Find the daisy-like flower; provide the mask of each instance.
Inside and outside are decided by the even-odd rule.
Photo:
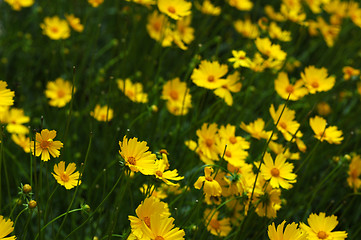
[[[213,168],[209,167],[205,167],[204,170],[205,176],[200,176],[194,184],[194,187],[197,189],[201,189],[203,185],[203,190],[206,195],[215,196],[221,196],[222,192],[222,189],[219,183],[211,176],[213,172]]]
[[[134,102],[147,103],[148,101],[148,96],[147,94],[143,92],[143,85],[140,83],[134,83],[134,85],[128,77],[125,81],[121,79],[118,79],[117,81],[118,87],[130,100]]]
[[[191,9],[192,5],[191,2],[189,2],[182,0],[158,0],[157,4],[160,12],[161,12],[176,20],[177,20],[185,16],[187,16],[191,14]]]
[[[218,148],[216,144],[216,139],[218,138],[217,133],[218,129],[216,123],[210,124],[204,123],[201,128],[196,131],[196,133],[199,139],[198,140],[198,145],[199,151],[201,151],[203,155],[212,160],[219,160],[218,154],[220,153]]]
[[[214,212],[214,210],[208,209],[206,209],[204,213],[205,224],[209,224],[207,226],[207,230],[212,234],[216,236],[223,237],[228,235],[232,229],[230,223],[230,219],[228,218],[224,218],[220,220],[218,220],[219,213],[218,211]]]
[[[258,140],[262,138],[268,140],[270,137],[272,133],[272,131],[266,131],[264,130],[265,124],[264,120],[260,118],[259,118],[252,122],[247,125],[243,122],[242,121],[240,126],[241,128],[242,129],[250,134],[251,134],[252,137],[258,139]],[[273,134],[272,139],[273,140],[277,140],[277,134]]]
[[[59,108],[63,107],[69,102],[70,102],[72,95],[72,89],[73,87],[71,83],[61,78],[57,78],[55,81],[51,81],[47,83],[47,86],[45,92],[46,97],[50,99],[49,101],[49,105],[55,107],[59,107]],[[76,89],[74,87],[74,93]]]
[[[14,91],[7,89],[7,83],[5,81],[1,81],[0,79],[0,107],[9,106],[13,105],[14,101],[13,99],[15,95]]]
[[[228,59],[229,62],[233,62],[233,68],[246,67],[250,67],[251,63],[251,60],[247,57],[246,56],[246,52],[242,51],[243,50],[238,51],[236,50],[232,50],[232,53],[233,57]]]
[[[29,130],[26,126],[22,125],[30,121],[30,118],[24,114],[24,110],[22,109],[12,108],[8,111],[4,113],[4,118],[0,121],[7,123],[7,124],[6,128],[9,133],[22,134],[26,134],[30,131]]]
[[[147,150],[150,148],[147,146],[147,142],[143,141],[139,142],[137,138],[127,139],[127,136],[123,136],[123,141],[119,141],[120,150],[119,152],[125,162],[125,165],[129,167],[131,171],[138,172],[138,171],[145,175],[153,175],[157,169],[155,162],[156,158],[156,155]]]
[[[78,32],[82,32],[84,30],[84,26],[80,23],[80,19],[74,16],[74,14],[70,14],[70,15],[65,14],[66,19],[71,27],[72,28],[76,31]]]
[[[304,73],[301,73],[301,77],[305,84],[311,94],[316,94],[314,93],[325,91],[329,91],[334,86],[335,82],[335,77],[328,77],[328,74],[327,69],[323,68],[319,69],[314,67],[315,66],[310,66],[306,68],[305,67]]]
[[[306,235],[302,233],[300,229],[298,228],[298,224],[294,223],[288,224],[284,230],[284,226],[286,222],[287,221],[283,221],[282,223],[278,225],[276,230],[275,224],[274,222],[270,225],[268,227],[268,235],[270,240],[306,240]]]
[[[287,54],[281,49],[280,45],[276,44],[272,44],[272,42],[267,38],[257,38],[255,41],[256,46],[259,51],[263,54],[271,59],[275,59],[281,61],[282,61],[286,58]]]
[[[281,203],[282,201],[280,197],[281,195],[281,190],[277,188],[273,188],[269,185],[267,185],[266,189],[262,189],[264,188],[265,180],[261,176],[257,182],[257,183],[255,191],[255,197],[252,202],[256,205],[256,213],[260,216],[265,216],[269,218],[274,218],[277,216],[277,212],[281,207]],[[250,191],[248,194],[251,195]]]
[[[333,215],[331,216],[326,217],[326,213],[321,212],[319,215],[312,213],[307,220],[309,226],[308,226],[304,223],[300,223],[300,227],[307,235],[307,239],[318,240],[318,239],[331,240],[341,240],[346,239],[348,235],[346,231],[333,231],[334,229],[337,225],[338,224],[337,217]]]
[[[161,98],[167,100],[167,108],[172,114],[177,115],[183,115],[187,114],[189,109],[192,105],[191,104],[191,96],[187,87],[186,83],[179,80],[179,78],[175,78],[175,79],[170,80],[164,84]]]
[[[299,160],[300,158],[300,154],[299,152],[295,153],[290,152],[289,148],[285,148],[282,144],[275,143],[277,142],[270,141],[268,146],[274,153],[278,155],[279,154],[283,154],[286,159],[295,160]]]
[[[163,155],[164,159],[159,159],[161,160],[156,161],[156,164],[157,168],[154,174],[156,178],[160,179],[161,180],[166,183],[166,184],[175,186],[176,184],[168,180],[177,181],[181,180],[185,177],[181,176],[178,176],[178,173],[176,169],[174,170],[166,170],[167,166],[166,162],[167,160],[166,154],[165,154]]]
[[[204,0],[201,6],[197,1],[196,6],[196,8],[202,12],[203,14],[216,16],[220,15],[221,11],[221,8],[219,7],[214,6],[210,0]]]
[[[319,102],[316,107],[317,109],[317,113],[320,115],[326,116],[330,114],[332,110],[330,106],[327,102]]]
[[[125,0],[128,2],[132,2],[143,5],[147,7],[151,7],[149,6],[154,5],[156,4],[156,0]]]
[[[65,169],[65,162],[60,160],[59,164],[55,164],[54,167],[54,173],[52,173],[52,174],[59,184],[63,186],[68,190],[73,188],[81,184],[80,175],[78,171],[74,171],[76,170],[76,164],[74,163],[69,163],[67,167]]]
[[[240,78],[240,73],[236,71],[232,74],[228,75],[226,79],[225,78],[225,82],[221,87],[214,90],[214,94],[221,98],[225,100],[225,101],[228,106],[232,106],[233,104],[233,98],[231,92],[233,92],[235,93],[240,91],[242,86],[242,83],[239,82]]]
[[[264,158],[264,163],[261,167],[261,173],[265,180],[270,180],[270,184],[273,188],[277,188],[281,187],[285,189],[288,189],[292,188],[292,183],[295,183],[297,175],[292,172],[294,167],[294,165],[286,162],[287,159],[285,158],[283,154],[278,154],[274,162],[270,154],[266,152]]]
[[[148,33],[151,38],[159,42],[160,42],[163,47],[171,46],[173,40],[171,34],[170,24],[169,19],[163,14],[157,12],[159,11],[154,11],[153,13],[148,16],[148,21],[146,27]]]
[[[227,2],[228,2],[230,6],[234,7],[241,11],[247,11],[251,10],[253,6],[253,2],[249,0],[227,0]]]
[[[15,224],[9,219],[4,219],[4,217],[0,215],[0,239],[7,240],[15,240],[16,238],[15,236],[9,237],[5,237],[8,235],[14,230],[13,224]]]
[[[146,233],[147,237],[152,240],[184,240],[185,233],[184,230],[180,229],[173,224],[173,223],[175,219],[170,217],[163,217],[158,214],[153,214],[150,219],[150,228]]]
[[[16,11],[20,11],[21,9],[21,8],[25,7],[29,7],[33,5],[34,4],[34,0],[5,0],[5,2],[7,2],[10,6],[11,4],[12,9]]]
[[[292,101],[296,101],[308,94],[308,90],[304,86],[304,84],[302,80],[298,80],[295,84],[290,84],[290,82],[287,73],[283,72],[280,72],[277,78],[274,83],[276,92],[278,93],[278,95],[284,99],[288,99]]]
[[[315,134],[315,138],[319,139],[322,142],[324,140],[331,144],[341,144],[342,140],[344,139],[342,135],[343,134],[341,130],[338,130],[336,126],[328,126],[326,129],[327,124],[326,120],[324,118],[317,116],[313,117],[315,118],[310,118],[310,125]]]
[[[209,89],[215,89],[220,87],[225,84],[225,80],[223,77],[227,74],[228,70],[228,69],[227,65],[221,64],[220,65],[218,61],[212,62],[206,60],[202,60],[200,64],[198,69],[194,69],[192,74],[191,77],[192,80],[197,86],[202,87]]]
[[[113,109],[112,109],[106,105],[101,107],[98,103],[95,107],[94,111],[90,112],[90,115],[96,119],[96,120],[100,121],[107,122],[111,120],[112,120],[113,116]]]
[[[55,17],[47,17],[44,19],[44,23],[41,23],[40,26],[43,31],[43,34],[48,36],[51,39],[56,40],[63,39],[67,39],[70,35],[70,29],[68,24],[66,20],[62,20],[57,16],[53,16]]]
[[[26,153],[30,153],[30,138],[25,136],[25,135],[12,134],[11,139],[18,145],[23,148],[23,149]]]
[[[180,40],[186,44],[190,44],[194,39],[194,28],[191,27],[191,16],[187,16],[177,21],[175,30],[176,34],[178,34],[180,38]]]
[[[344,74],[344,80],[348,80],[352,77],[360,75],[360,70],[356,69],[353,68],[349,66],[344,66],[342,70]]]
[[[289,31],[282,31],[282,30],[275,22],[271,22],[268,29],[269,35],[272,39],[277,39],[281,41],[287,42],[291,41],[291,32]]]
[[[88,0],[88,3],[92,5],[92,7],[96,8],[97,7],[105,1],[103,0]]]
[[[56,131],[54,130],[49,131],[48,129],[43,129],[40,133],[36,133],[35,150],[36,157],[41,155],[41,160],[43,161],[47,161],[50,159],[50,155],[55,158],[60,156],[60,151],[58,150],[63,147],[63,143],[59,141],[53,141],[56,135]],[[32,154],[34,155],[34,141],[31,141],[30,146]]]
[[[347,179],[348,185],[356,191],[361,188],[361,159],[360,155],[355,155],[352,159],[350,164],[349,165],[348,175],[349,177]]]
[[[238,20],[234,22],[234,27],[236,30],[238,32],[244,37],[251,39],[256,39],[259,35],[260,34],[259,31],[258,26],[257,24],[253,24],[249,18],[248,18],[243,21],[244,20]]]

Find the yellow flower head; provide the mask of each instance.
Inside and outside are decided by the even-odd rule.
[[[219,237],[223,237],[228,235],[231,231],[232,230],[229,218],[224,218],[220,220],[218,220],[219,216],[218,218],[219,213],[218,211],[214,212],[214,210],[208,209],[206,209],[204,213],[204,219],[205,224],[209,224],[207,226],[207,230],[212,234]]]
[[[10,6],[11,4],[12,9],[16,11],[22,10],[20,9],[24,7],[29,7],[33,5],[34,4],[34,0],[5,0],[5,2],[7,2]]]
[[[309,225],[308,227],[305,223],[300,223],[300,227],[307,235],[307,239],[313,239],[317,240],[318,239],[331,240],[333,239],[342,240],[347,238],[347,232],[345,231],[336,231],[332,232],[333,230],[337,225],[338,224],[337,217],[333,215],[331,216],[326,217],[325,213],[321,212],[319,215],[312,213],[307,220]]]
[[[185,16],[187,16],[191,14],[191,9],[192,5],[191,2],[187,2],[183,0],[158,0],[157,4],[160,12],[161,12],[176,20],[177,20]]]
[[[284,42],[288,42],[291,41],[291,32],[289,31],[283,31],[275,22],[271,22],[268,29],[269,35],[272,39],[277,39]]]
[[[180,40],[186,44],[190,44],[194,39],[194,28],[191,27],[191,16],[187,16],[177,21],[175,30],[173,36],[174,34],[178,36],[179,36]],[[173,39],[177,45],[176,39]]]
[[[320,115],[326,116],[330,114],[332,110],[330,106],[327,102],[319,102],[317,105],[317,113]]]
[[[228,59],[229,62],[233,62],[233,68],[245,67],[249,68],[251,64],[251,60],[247,57],[245,52],[241,50],[240,51],[232,50],[232,53],[233,57]]]
[[[41,23],[40,26],[43,30],[43,34],[48,36],[51,39],[56,40],[63,39],[67,39],[70,35],[70,29],[68,24],[66,20],[62,20],[57,16],[53,16],[55,17],[47,17],[44,19],[44,23]]]
[[[147,31],[150,37],[155,40],[159,42],[160,42],[163,47],[171,46],[173,40],[171,34],[170,24],[168,18],[163,14],[158,13],[158,11],[154,11],[153,13],[148,16],[148,22],[146,26]]]
[[[272,44],[272,42],[267,38],[257,38],[255,41],[256,46],[259,51],[260,52],[271,59],[273,59],[281,61],[285,60],[287,54],[281,49],[280,45],[276,44]]]
[[[59,164],[55,164],[54,167],[54,173],[52,173],[52,174],[59,184],[63,186],[68,190],[73,188],[81,184],[80,175],[78,171],[74,171],[76,170],[76,164],[74,163],[69,163],[67,167],[65,169],[65,162],[60,160]]]
[[[264,120],[260,118],[259,118],[252,122],[247,125],[243,122],[242,121],[240,127],[245,131],[249,133],[252,137],[257,139],[260,140],[261,138],[264,139],[268,140],[270,137],[272,133],[272,131],[266,131],[264,130],[265,124]],[[275,132],[272,137],[272,140],[277,140],[277,135]]]
[[[164,84],[162,92],[162,97],[160,98],[167,100],[167,108],[172,114],[177,115],[183,115],[187,114],[189,110],[192,106],[191,101],[191,96],[187,87],[186,83],[179,80],[179,78],[175,78],[175,79],[170,80]]]
[[[36,133],[35,149],[35,154],[34,152],[34,141],[30,142],[31,151],[33,155],[36,154],[36,156],[40,156],[41,154],[41,160],[43,161],[47,161],[50,159],[50,155],[55,158],[60,156],[60,151],[58,150],[63,147],[63,143],[59,141],[53,141],[56,135],[56,131],[54,130],[49,131],[48,129],[43,129],[40,133]]]
[[[125,162],[125,165],[129,167],[132,171],[136,172],[140,171],[143,175],[153,175],[157,169],[155,162],[156,158],[156,155],[147,150],[150,148],[147,146],[147,142],[143,141],[139,142],[137,138],[133,138],[128,140],[126,136],[124,136],[123,141],[119,141],[120,150],[119,152]]]
[[[206,60],[202,60],[200,64],[198,69],[194,69],[192,74],[191,77],[192,81],[198,86],[203,87],[209,89],[215,89],[220,87],[225,84],[225,80],[223,77],[227,74],[228,70],[228,69],[227,65],[221,64],[220,65],[218,61],[212,62]]]
[[[150,218],[150,231],[147,231],[146,234],[149,239],[156,240],[184,240],[185,233],[184,230],[180,229],[173,224],[173,223],[175,219],[171,217],[163,217],[158,214],[153,214]]]
[[[23,149],[26,153],[30,153],[30,138],[25,136],[26,135],[22,135],[12,134],[11,139],[18,145],[23,148]]]
[[[9,240],[15,240],[16,238],[15,236],[9,237],[5,237],[8,235],[14,230],[14,226],[13,228],[14,223],[9,219],[4,219],[4,217],[0,215],[0,239]]]
[[[218,160],[219,149],[216,145],[216,138],[218,138],[217,133],[218,129],[216,123],[210,124],[208,127],[208,123],[204,123],[201,128],[196,131],[196,133],[199,139],[198,140],[198,147],[199,149],[202,153],[204,155],[208,158],[212,160]]]
[[[125,1],[132,2],[143,5],[147,7],[151,7],[149,6],[154,5],[156,4],[156,0],[127,0]]]
[[[334,86],[335,82],[335,77],[328,77],[328,74],[327,69],[323,68],[319,69],[314,67],[315,66],[308,66],[304,71],[304,73],[301,73],[301,77],[305,84],[311,94],[315,94],[315,93],[324,91],[328,91]]]
[[[244,37],[252,39],[256,39],[260,34],[259,32],[258,25],[257,24],[253,24],[249,18],[248,18],[243,21],[244,20],[238,20],[234,22],[234,27],[236,30],[238,32]]]
[[[72,95],[72,89],[73,87],[71,83],[61,78],[57,78],[55,81],[51,81],[47,83],[47,86],[45,92],[46,97],[50,99],[49,101],[49,105],[55,107],[59,107],[59,108],[63,107],[69,102],[70,102]],[[74,87],[74,91],[75,93],[75,89]]]
[[[204,0],[201,6],[197,1],[196,5],[197,9],[201,11],[203,14],[216,16],[220,15],[221,11],[221,8],[219,7],[214,6],[210,0]]]
[[[234,7],[241,11],[247,11],[251,10],[253,6],[253,2],[249,0],[227,0],[227,2],[228,2],[230,6]]]
[[[164,159],[157,160],[156,163],[157,168],[154,174],[156,178],[161,180],[167,184],[170,185],[174,186],[177,185],[169,180],[175,181],[178,181],[184,179],[184,177],[182,176],[178,176],[178,173],[176,169],[174,170],[166,170],[167,165],[165,159],[167,159],[166,155],[165,154]]]
[[[348,177],[347,179],[348,185],[356,191],[361,188],[361,159],[360,155],[354,155],[352,159],[350,165],[349,163]]]
[[[221,196],[222,192],[222,189],[219,183],[211,176],[213,172],[213,168],[211,167],[205,167],[204,170],[205,176],[200,176],[194,184],[194,187],[197,189],[201,189],[203,185],[203,191],[206,195],[215,196]]]
[[[143,92],[143,85],[140,83],[135,83],[133,84],[130,79],[127,78],[125,81],[121,79],[117,79],[118,87],[130,100],[134,102],[147,103],[148,101],[148,96],[147,94]]]
[[[353,68],[349,66],[344,66],[342,70],[344,74],[344,80],[348,80],[352,77],[360,75],[360,70],[356,69]]]
[[[268,235],[270,240],[306,240],[306,235],[302,233],[301,229],[298,228],[298,224],[294,223],[288,224],[284,230],[284,226],[286,222],[287,221],[283,221],[282,223],[278,225],[276,230],[276,228],[274,222],[270,225],[268,227]]]
[[[67,14],[65,15],[66,19],[71,27],[76,31],[78,32],[82,32],[84,30],[84,26],[80,23],[80,19],[74,16],[74,14],[67,15]]]
[[[324,140],[331,144],[341,144],[341,141],[344,139],[342,135],[343,134],[341,130],[338,130],[336,126],[328,126],[326,129],[327,124],[326,120],[321,117],[317,116],[313,117],[315,118],[310,118],[310,125],[315,134],[315,138],[319,139],[322,142]]]
[[[96,119],[96,120],[106,122],[111,121],[113,117],[113,109],[112,109],[106,105],[101,107],[98,103],[95,107],[94,111],[90,112],[90,115]]]
[[[281,200],[280,196],[281,194],[281,190],[276,188],[276,189],[271,187],[269,184],[264,192],[260,189],[257,194],[255,190],[256,196],[255,200],[253,201],[257,202],[256,213],[260,216],[265,216],[269,218],[274,218],[277,216],[277,212],[281,207]],[[260,179],[257,184],[260,186],[257,188],[264,186],[264,179],[262,178],[258,178]]]
[[[304,87],[304,83],[302,80],[298,80],[295,84],[291,84],[288,77],[287,73],[284,72],[280,72],[277,78],[274,83],[276,92],[284,99],[288,99],[292,101],[296,101],[308,94],[308,90]]]
[[[233,105],[233,98],[231,92],[239,92],[241,89],[242,85],[243,84],[239,82],[240,78],[240,73],[236,71],[232,74],[228,75],[226,79],[225,80],[224,85],[214,90],[214,94],[223,99],[229,107]]]
[[[29,129],[23,125],[21,125],[30,122],[30,118],[24,114],[24,110],[23,109],[11,108],[12,109],[2,112],[3,116],[1,118],[1,122],[7,123],[6,129],[9,133],[22,134],[27,134],[29,131]]]
[[[0,79],[0,107],[9,106],[13,105],[14,100],[13,99],[15,95],[14,91],[7,89],[7,83],[5,81],[1,81]]]
[[[96,8],[97,7],[105,1],[103,0],[88,0],[88,3],[92,5],[92,7]]]

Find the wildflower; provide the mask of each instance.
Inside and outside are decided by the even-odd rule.
[[[161,180],[167,184],[170,185],[176,185],[176,184],[168,180],[177,181],[181,180],[185,177],[179,176],[178,177],[178,173],[176,169],[171,171],[169,170],[166,171],[166,167],[167,165],[165,159],[161,159],[161,160],[156,161],[156,164],[157,168],[154,174],[156,178]]]
[[[298,227],[298,224],[294,223],[288,224],[284,230],[284,226],[286,222],[287,221],[283,221],[282,223],[278,225],[276,230],[276,228],[274,222],[270,225],[268,227],[268,235],[270,240],[306,240],[306,237]]]
[[[250,145],[250,143],[246,141],[243,137],[235,135],[236,127],[230,124],[225,125],[227,126],[221,126],[219,130],[219,137],[222,139],[226,140],[226,143],[232,145],[237,145],[239,148],[244,149],[249,149]]]
[[[287,31],[282,31],[282,30],[275,22],[271,22],[268,29],[269,35],[272,39],[277,39],[284,42],[288,42],[291,41],[291,32]]]
[[[88,0],[88,3],[92,5],[92,7],[96,8],[97,7],[105,1],[103,0]]]
[[[55,164],[54,167],[54,173],[52,173],[52,174],[59,184],[63,186],[68,190],[73,188],[76,186],[81,184],[80,175],[78,171],[75,172],[76,168],[76,164],[74,163],[69,163],[67,167],[65,169],[65,162],[60,160],[59,164]]]
[[[185,16],[187,16],[191,14],[191,8],[192,4],[183,0],[158,0],[157,4],[160,12],[161,12],[176,20],[177,20]]]
[[[272,6],[270,5],[266,5],[264,8],[265,13],[266,13],[269,18],[275,21],[281,22],[286,20],[284,16],[280,13],[276,12]]]
[[[147,31],[150,37],[155,40],[159,42],[160,42],[163,47],[171,46],[172,40],[171,34],[171,30],[169,26],[170,24],[168,19],[165,15],[161,14],[160,14],[156,11],[153,12],[153,13],[148,16],[148,22],[146,26]]]
[[[15,236],[9,237],[5,237],[8,235],[14,230],[13,224],[15,224],[9,219],[4,219],[4,217],[0,215],[0,239],[9,240],[15,240],[16,238]]]
[[[282,61],[285,59],[287,54],[281,49],[280,45],[276,44],[272,44],[272,42],[267,38],[257,38],[255,41],[256,46],[259,51],[263,54],[271,59]]]
[[[206,209],[204,213],[205,224],[209,224],[207,226],[207,230],[212,234],[216,236],[223,237],[228,235],[232,229],[230,223],[230,219],[228,218],[223,218],[222,220],[218,220],[219,212],[217,211],[214,212],[214,210]]]
[[[255,194],[256,198],[253,200],[258,203],[256,209],[256,213],[260,216],[265,216],[269,218],[274,218],[277,216],[277,212],[281,207],[281,198],[280,200],[281,190],[279,189],[275,189],[268,185],[263,193],[257,193]],[[258,182],[259,187],[264,185],[264,179],[260,178]]]
[[[317,26],[321,33],[328,47],[332,47],[334,44],[335,39],[336,39],[340,31],[340,26],[336,25],[331,25],[325,22],[325,21],[322,17],[318,17],[317,20]]]
[[[48,36],[49,38],[53,40],[66,39],[70,36],[70,29],[68,24],[66,20],[61,20],[59,17],[56,16],[52,17],[47,17],[44,19],[44,23],[40,24],[40,26],[43,30],[43,34]]]
[[[218,160],[218,157],[219,151],[216,145],[217,131],[217,124],[214,123],[209,125],[209,127],[207,123],[204,123],[201,128],[196,131],[196,133],[199,139],[198,140],[198,147],[201,152],[202,150],[202,154],[206,156],[208,158],[212,160]]]
[[[65,15],[66,19],[71,27],[76,31],[78,32],[82,32],[84,30],[84,26],[80,23],[80,19],[74,16],[74,14],[67,15],[67,14]]]
[[[98,103],[95,107],[94,111],[90,112],[90,115],[96,119],[96,120],[106,122],[111,121],[113,117],[113,109],[112,109],[106,105],[101,107]]]
[[[34,0],[5,0],[5,2],[6,2],[11,6],[13,10],[18,11],[22,10],[20,9],[24,7],[29,7],[33,5],[34,4]]]
[[[21,135],[16,134],[12,134],[11,139],[18,145],[23,148],[23,149],[26,153],[30,153],[30,138],[25,136],[26,135],[21,134]]]
[[[72,96],[72,89],[73,87],[71,83],[61,78],[57,78],[55,81],[51,81],[47,83],[47,86],[45,92],[46,97],[50,99],[49,101],[49,105],[54,107],[58,107],[60,108],[65,106],[71,100]],[[74,88],[74,93],[75,91],[75,86]]]
[[[30,200],[28,204],[29,209],[33,209],[36,208],[37,204],[38,203],[34,200]]]
[[[286,159],[295,160],[299,160],[300,158],[300,154],[299,152],[295,153],[290,152],[289,148],[284,148],[282,144],[275,143],[277,142],[270,141],[268,146],[275,154],[280,155],[278,154],[283,154]]]
[[[353,68],[349,66],[344,66],[342,70],[344,74],[344,80],[348,80],[352,77],[360,75],[360,70],[356,69]]]
[[[216,16],[220,15],[221,11],[221,8],[219,7],[214,6],[210,0],[204,0],[201,6],[197,1],[196,5],[197,9],[201,11],[203,14]]]
[[[22,191],[26,194],[30,193],[32,190],[32,189],[31,185],[27,184],[25,184],[22,189]]]
[[[236,167],[241,167],[245,162],[246,157],[247,159],[248,154],[249,153],[243,149],[245,148],[242,148],[242,144],[231,144],[227,145],[227,140],[225,139],[218,139],[217,144],[220,153],[224,153],[224,157],[223,155],[224,160],[225,160],[231,164]],[[249,143],[246,145],[248,149],[249,147]]]
[[[5,116],[2,120],[2,122],[8,123],[7,124],[6,128],[9,133],[16,134],[26,134],[30,131],[29,130],[28,128],[22,125],[23,124],[30,122],[30,118],[24,114],[24,110],[22,109],[13,108],[11,109],[5,113],[4,112]]]
[[[242,121],[240,127],[245,131],[249,133],[254,138],[258,139],[258,140],[262,138],[267,140],[271,137],[272,133],[272,131],[264,131],[265,123],[262,118],[259,118],[247,125],[243,122]],[[272,139],[273,140],[277,140],[277,134],[273,134]]]
[[[315,66],[308,66],[304,71],[304,73],[301,73],[301,77],[305,83],[305,85],[308,89],[311,94],[315,94],[317,92],[328,91],[334,86],[335,82],[335,77],[328,77],[327,69],[323,68],[319,69],[314,67]]]
[[[227,2],[228,2],[230,6],[234,7],[241,11],[247,11],[251,10],[253,6],[253,2],[249,0],[227,0]]]
[[[221,77],[223,77],[227,74],[228,70],[228,69],[227,65],[221,64],[220,65],[218,61],[212,62],[206,60],[202,60],[200,64],[198,69],[194,69],[192,74],[191,77],[192,80],[197,86],[202,87],[209,89],[215,89],[220,87],[225,84],[225,79]]]
[[[222,189],[219,183],[215,180],[214,180],[212,176],[211,176],[213,172],[213,168],[209,167],[205,167],[204,170],[205,176],[200,176],[194,184],[194,187],[197,189],[201,189],[203,185],[203,190],[206,195],[215,196],[221,196],[222,190]]]
[[[47,161],[50,159],[50,155],[55,158],[60,156],[60,151],[58,150],[63,147],[63,143],[59,141],[53,141],[56,135],[56,131],[54,130],[49,131],[48,129],[43,129],[40,133],[36,133],[35,150],[34,149],[34,141],[31,141],[30,145],[31,151],[34,156],[35,153],[37,157],[41,155],[41,160],[43,161]]]
[[[156,161],[156,155],[147,150],[150,148],[147,146],[147,142],[143,141],[139,142],[137,138],[127,139],[127,136],[123,136],[123,142],[119,141],[120,150],[119,152],[125,162],[125,165],[129,167],[132,171],[136,172],[140,171],[143,175],[153,175],[156,170],[155,159]]]
[[[180,229],[177,227],[174,228],[174,224],[173,223],[175,219],[170,217],[163,217],[158,214],[152,214],[150,218],[150,231],[147,231],[146,234],[151,240],[184,240],[185,233],[184,230]]]
[[[302,80],[298,80],[294,85],[290,84],[287,73],[283,72],[280,72],[277,78],[274,83],[276,92],[284,99],[288,99],[294,101],[296,101],[308,94],[308,90],[302,85],[304,85]]]
[[[342,135],[343,134],[341,130],[338,130],[336,126],[330,126],[326,128],[327,124],[326,120],[321,117],[317,116],[313,117],[315,118],[310,118],[310,125],[315,134],[315,138],[319,139],[322,142],[324,140],[331,144],[340,144],[343,139],[344,139]]]
[[[229,62],[233,62],[233,68],[245,67],[249,67],[251,63],[251,60],[247,57],[245,52],[241,50],[240,51],[232,50],[232,53],[233,57],[228,59]]]
[[[213,160],[213,159],[208,158],[203,152],[199,147],[198,149],[198,145],[195,141],[191,140],[187,140],[189,141],[185,141],[185,145],[192,151],[196,152],[200,158],[200,160],[204,162],[206,164],[214,164],[214,160],[219,160],[218,159],[218,155],[216,156],[217,158]]]
[[[332,232],[333,230],[336,226],[338,224],[337,217],[333,215],[331,216],[326,217],[325,213],[321,212],[319,215],[312,213],[307,220],[307,221],[309,225],[308,227],[305,223],[300,223],[300,227],[307,235],[307,239],[333,239],[342,240],[347,238],[347,232],[345,231],[336,231]]]
[[[14,101],[13,98],[15,95],[16,94],[12,91],[6,88],[7,87],[7,83],[3,81],[0,80],[0,107],[7,106],[12,106]]]
[[[162,187],[157,188],[153,185],[150,186],[146,184],[142,184],[144,185],[140,188],[141,193],[145,196],[147,193],[151,193],[151,196],[156,198],[159,199],[164,199],[168,197],[167,193],[166,192]],[[167,186],[169,185],[163,184]],[[161,187],[162,185],[163,185],[162,183]]]
[[[355,155],[352,159],[350,164],[349,165],[348,176],[347,181],[349,186],[355,190],[353,191],[355,191],[361,188],[361,178],[360,180],[361,172],[361,159],[360,155]]]
[[[294,3],[297,2],[296,6],[287,6],[287,4],[281,4],[280,12],[284,17],[285,18],[293,22],[303,25],[306,18],[306,15],[299,2],[300,1],[289,1]]]
[[[134,85],[128,77],[125,81],[121,79],[117,79],[118,87],[130,100],[134,102],[147,103],[148,101],[148,95],[145,93],[143,93],[143,85],[140,83],[134,83]]]
[[[332,110],[330,106],[327,102],[319,102],[317,105],[317,111],[319,115],[321,115],[325,116],[330,114]]]
[[[251,39],[255,39],[260,35],[259,30],[257,25],[252,23],[250,19],[248,18],[243,21],[244,20],[238,20],[233,23],[235,30],[239,33],[244,37]]]
[[[242,83],[239,82],[240,76],[239,71],[238,73],[237,71],[232,74],[228,75],[226,79],[225,78],[225,83],[221,87],[214,90],[214,94],[221,98],[225,100],[225,101],[228,106],[232,106],[233,104],[233,98],[231,92],[233,92],[235,93],[240,91],[242,86]]]
[[[184,115],[188,113],[189,109],[192,105],[191,104],[191,96],[189,93],[189,88],[187,88],[187,86],[185,82],[181,82],[178,77],[174,79],[170,80],[165,84],[164,84],[162,92],[162,97],[160,98],[167,100],[167,107],[170,112],[175,115]]]
[[[274,162],[270,154],[266,152],[264,158],[264,163],[261,167],[261,173],[263,176],[265,180],[270,180],[270,184],[273,188],[277,188],[281,187],[287,189],[293,188],[291,183],[296,183],[296,179],[297,175],[292,172],[294,167],[293,164],[289,163],[286,162],[286,157],[282,154],[277,155],[277,156]]]
[[[190,44],[194,39],[194,28],[191,27],[191,16],[188,16],[181,19],[176,22],[176,27],[174,32],[179,36],[180,40],[186,44]]]

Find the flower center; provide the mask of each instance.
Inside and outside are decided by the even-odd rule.
[[[55,33],[59,32],[59,29],[56,27],[51,27],[50,30],[51,32]]]
[[[218,220],[214,219],[213,218],[210,222],[211,227],[215,229],[219,229],[220,228],[220,224]]]
[[[281,122],[280,124],[279,122],[280,127],[284,129],[287,129],[287,124],[285,122]]]
[[[168,9],[169,12],[173,14],[176,12],[175,8],[173,6],[169,6]]]
[[[129,90],[127,90],[126,93],[127,96],[131,98],[131,97],[135,97],[133,96],[135,95],[133,91]]]
[[[329,236],[323,231],[319,231],[321,232],[318,232],[317,237],[320,239],[325,239]]]
[[[128,163],[132,165],[136,165],[136,159],[133,157],[128,157]]]
[[[212,75],[208,76],[208,80],[207,78],[208,82],[214,82],[215,81],[215,77]]]
[[[67,173],[66,175],[66,172],[64,172],[60,174],[60,177],[63,182],[68,182],[69,181],[69,177]]]
[[[154,240],[163,240],[165,239],[161,236],[157,236]]]
[[[48,139],[47,141],[41,141],[40,146],[42,149],[48,149],[52,142],[53,142],[52,139]]]
[[[155,22],[154,24],[153,22],[153,27],[156,32],[160,32],[162,23],[160,22]]]
[[[245,56],[239,56],[240,61],[241,60],[244,60],[245,58]]]
[[[286,92],[289,93],[293,93],[294,91],[294,87],[292,85],[288,85],[286,88]]]
[[[229,138],[229,141],[233,144],[237,143],[237,140],[235,136],[233,136]]]
[[[271,171],[271,175],[274,177],[278,177],[280,173],[279,169],[275,168],[274,167]]]
[[[318,88],[319,87],[319,83],[315,81],[316,82],[314,82],[310,85],[314,88]]]
[[[213,140],[211,139],[206,139],[206,143],[207,147],[211,147],[213,144]]]
[[[150,219],[147,215],[146,217],[144,217],[143,221],[144,221],[146,225],[150,228],[151,224],[150,226]]]
[[[57,91],[57,94],[59,98],[63,98],[65,96],[65,92],[61,89]]]
[[[206,180],[211,182],[212,180],[213,182],[213,177],[209,176],[205,177]]]
[[[155,172],[157,176],[162,177],[163,173],[164,172],[158,170]]]
[[[227,150],[225,153],[226,156],[230,158],[232,156],[231,152]]]
[[[358,178],[358,173],[356,169],[355,169],[351,171],[350,174],[351,178],[356,179]]]
[[[174,100],[178,100],[179,96],[177,91],[173,90],[171,90],[170,95],[170,97]]]

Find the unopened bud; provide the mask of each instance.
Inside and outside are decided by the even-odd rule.
[[[37,202],[35,200],[31,200],[30,202],[29,200],[28,206],[30,209],[34,209],[37,205]]]
[[[32,191],[32,187],[28,184],[25,184],[23,187],[23,192],[26,194],[30,193]]]

